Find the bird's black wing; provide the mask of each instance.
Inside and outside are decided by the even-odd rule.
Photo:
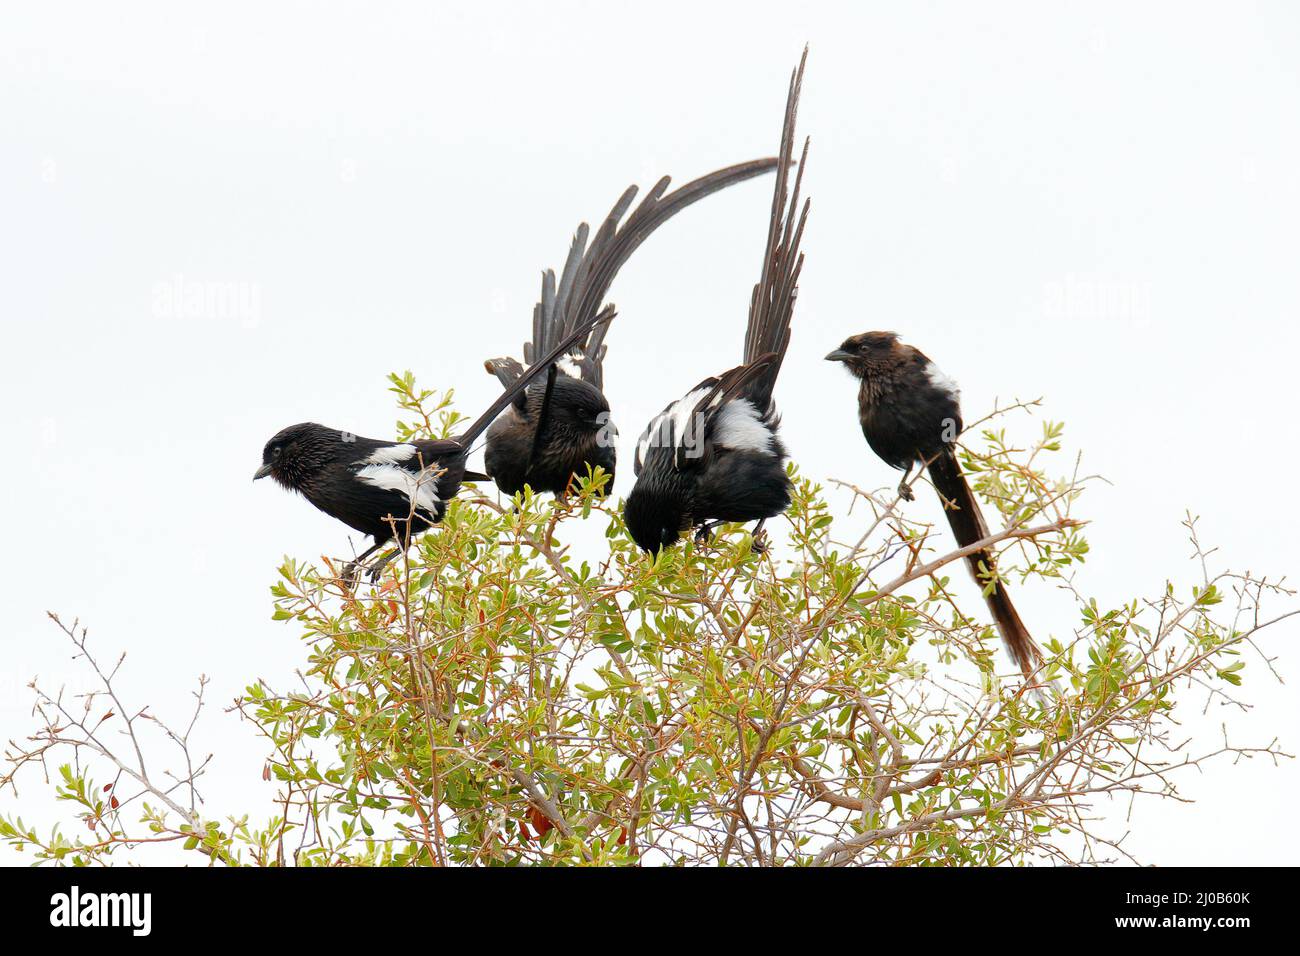
[[[769,228],[760,279],[753,289],[743,358],[748,365],[764,355],[775,354],[775,360],[767,363],[761,373],[749,378],[744,394],[765,414],[770,411],[772,392],[789,342],[791,321],[803,259],[799,248],[808,213],[808,200],[799,209],[799,197],[808,149],[808,140],[804,144],[792,192],[788,189],[797,111],[807,53],[806,46],[800,64],[792,75],[788,93]]]
[[[754,404],[750,395],[755,383],[780,361],[778,353],[766,353],[713,379],[711,387],[699,398],[691,412],[690,427],[685,433],[686,440],[679,441],[675,450],[674,464],[679,470],[710,461],[717,446],[753,448],[753,442],[757,435],[750,426],[762,427],[765,433],[759,440],[770,445],[770,428],[762,423],[764,409]]]
[[[665,195],[671,178],[664,176],[628,215],[638,190],[632,185],[622,194],[593,236],[586,222],[579,225],[557,283],[554,270],[543,273],[540,301],[534,307],[532,338],[524,344],[524,363],[531,365],[580,324],[599,311],[617,273],[643,241],[660,226],[683,209],[717,191],[776,169],[779,160],[766,158],[721,169],[693,181]],[[605,354],[603,339],[608,325],[594,328],[589,338],[578,341],[571,355],[575,366],[567,369],[598,388],[603,388],[602,360]],[[489,372],[508,384],[523,371],[519,363],[509,359],[494,359],[485,364]]]
[[[671,403],[648,424],[638,441],[633,472],[639,477],[652,456],[660,462],[659,467],[682,471],[699,467],[708,462],[719,443],[727,444],[729,437],[737,437],[736,425],[753,437],[746,425],[759,420],[759,414],[744,396],[746,387],[778,357],[770,354],[701,382],[680,399]],[[744,401],[752,411],[728,407],[736,400]]]

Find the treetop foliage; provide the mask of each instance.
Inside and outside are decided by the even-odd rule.
[[[966,429],[961,462],[988,509],[999,572],[1017,594],[1049,588],[1066,597],[1072,613],[1050,621],[1025,616],[1048,660],[1034,688],[1008,669],[965,564],[917,508],[903,510],[896,495],[813,481],[792,465],[795,499],[785,518],[768,523],[774,547],[760,555],[739,525],[650,559],[632,545],[599,471],[563,500],[523,495],[510,502],[469,491],[372,586],[341,581],[342,562],[285,560],[273,589],[274,617],[302,639],[307,661],[298,681],[282,688],[254,681],[231,707],[264,742],[272,810],[257,817],[217,814],[200,800],[199,782],[211,763],[191,756],[190,729],[176,730],[117,698],[113,669],[100,669],[79,625],[59,625],[100,677],[101,691],[76,700],[36,686],[39,727],[26,742],[10,744],[3,787],[41,766],[78,819],[77,835],[43,834],[11,814],[0,817],[0,837],[43,862],[108,863],[151,842],[176,843],[205,863],[273,865],[799,865],[890,864],[983,865],[1128,859],[1121,841],[1101,819],[1117,798],[1175,796],[1179,773],[1221,755],[1284,757],[1275,741],[1255,747],[1174,738],[1176,708],[1189,693],[1232,699],[1266,619],[1264,600],[1291,595],[1269,580],[1214,569],[1189,517],[1198,584],[1107,607],[1088,595],[1082,566],[1090,554],[1078,508],[1087,480],[1062,456],[1062,425],[1037,419],[1037,403],[1018,403]],[[441,437],[456,428],[451,396],[420,390],[409,373],[390,379],[403,415],[397,437]],[[604,528],[605,547],[589,554],[572,541],[585,521]],[[144,729],[158,729],[171,754],[144,756]],[[201,681],[193,717],[204,707]]]

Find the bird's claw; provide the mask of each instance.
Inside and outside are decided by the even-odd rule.
[[[751,552],[757,555],[763,555],[767,554],[770,548],[767,531],[760,528],[753,536],[751,544]]]
[[[901,499],[908,502],[915,501],[915,495],[905,478],[898,486],[897,491]]]
[[[371,584],[377,583],[385,565],[382,563],[377,566],[368,565],[358,561],[349,561],[343,566],[340,579],[354,590],[363,577]]]

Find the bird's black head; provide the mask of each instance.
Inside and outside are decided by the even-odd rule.
[[[689,523],[676,504],[676,496],[657,494],[643,487],[643,482],[638,482],[629,495],[624,506],[624,521],[633,540],[642,550],[653,554],[676,543],[680,539],[682,531]]]
[[[601,391],[592,384],[564,374],[557,379],[547,414],[548,427],[558,428],[576,435],[604,433],[608,435],[611,442],[617,437],[617,431],[610,420],[610,408],[607,400]],[[539,410],[545,390],[545,380],[530,387],[530,402],[536,402]]]
[[[262,464],[255,473],[254,480],[270,476],[283,486],[292,490],[301,490],[303,484],[334,460],[340,446],[346,439],[345,433],[313,423],[302,423],[284,428],[267,442],[263,450]]]
[[[849,337],[836,349],[824,357],[828,361],[842,362],[851,372],[860,376],[867,372],[871,365],[888,359],[899,347],[898,333],[882,331],[871,331]]]

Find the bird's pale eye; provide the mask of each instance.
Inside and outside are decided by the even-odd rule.
[[[273,457],[276,458],[280,457],[282,449],[278,446],[273,449]]]

